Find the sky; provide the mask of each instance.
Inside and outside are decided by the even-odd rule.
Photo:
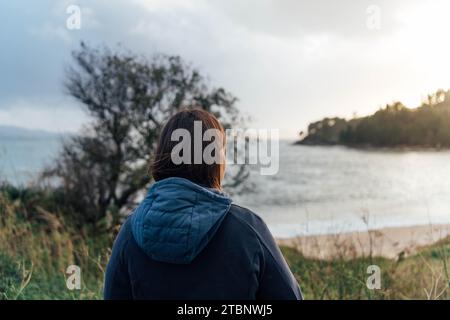
[[[77,48],[82,40],[94,46],[124,47],[139,54],[150,56],[159,53],[179,55],[195,66],[208,77],[211,86],[225,88],[239,98],[237,106],[243,114],[251,117],[250,128],[279,129],[282,137],[293,138],[311,122],[327,116],[349,117],[370,114],[387,103],[400,100],[410,107],[417,107],[425,96],[441,88],[450,89],[450,18],[450,2],[446,0],[421,1],[417,0],[310,0],[155,0],[31,1],[3,1],[0,6],[0,125],[11,125],[59,132],[79,130],[88,119],[79,103],[64,93],[63,83],[67,66],[71,64],[70,52]],[[66,24],[71,15],[67,8],[76,4],[81,11],[80,29],[69,29]]]

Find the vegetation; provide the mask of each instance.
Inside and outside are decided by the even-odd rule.
[[[108,259],[114,234],[102,233],[98,235],[89,232],[89,236],[64,221],[62,215],[46,210],[43,206],[52,202],[56,203],[53,207],[57,210],[57,199],[36,190],[22,190],[5,186],[0,190],[0,299],[97,299],[101,297],[104,268]],[[66,268],[73,264],[80,266],[82,271],[82,289],[78,291],[69,291],[66,286]]]
[[[101,228],[107,219],[113,226],[120,218],[120,214],[129,210],[149,184],[148,163],[152,156],[159,133],[168,118],[182,108],[202,108],[215,114],[227,128],[240,120],[238,111],[235,106],[236,98],[223,88],[211,89],[203,76],[194,68],[177,56],[156,55],[149,60],[130,53],[120,51],[114,52],[106,48],[102,50],[90,47],[82,43],[80,49],[73,53],[74,65],[68,68],[65,86],[67,93],[80,103],[91,119],[79,135],[75,135],[66,141],[59,156],[51,167],[46,170],[43,176],[51,184],[60,186],[58,190],[69,217],[80,228],[87,224]],[[245,176],[245,166],[231,178],[241,182]]]
[[[428,96],[427,100],[419,107],[415,109],[406,108],[400,101],[386,106],[370,116],[348,120],[340,118],[327,118],[310,124],[308,128],[308,135],[298,143],[311,145],[320,144],[339,144],[353,146],[396,147],[402,146],[444,148],[450,148],[450,91],[440,90]]]
[[[148,169],[160,131],[167,119],[181,108],[202,108],[216,115],[225,127],[244,123],[235,105],[237,99],[223,88],[211,88],[205,78],[194,68],[177,56],[156,55],[148,59],[123,51],[113,52],[107,48],[101,49],[92,48],[82,43],[80,48],[73,53],[74,64],[68,68],[65,86],[67,93],[79,102],[89,116],[90,121],[80,133],[67,138],[59,155],[51,166],[47,168],[39,179],[26,188],[15,187],[5,183],[0,186],[0,299],[84,299],[101,298],[104,269],[116,234],[123,217],[136,203],[151,181]],[[66,286],[66,268],[74,263],[81,268],[83,282],[81,291],[69,291]],[[240,187],[248,174],[246,166],[241,167],[226,176],[225,189]]]
[[[101,299],[104,273],[115,233],[87,234],[80,233],[57,214],[44,209],[40,206],[49,199],[40,200],[41,193],[2,187],[0,194],[0,299]],[[423,249],[420,253],[410,257],[393,260],[376,257],[354,257],[347,255],[338,256],[331,260],[323,260],[308,258],[292,248],[283,247],[282,250],[307,299],[448,299],[450,295],[448,268],[447,264],[450,253],[450,237],[439,243]],[[81,267],[82,286],[80,290],[69,290],[66,286],[66,267],[74,263]],[[370,290],[366,287],[367,267],[373,264],[380,265],[382,285],[380,290]],[[340,248],[344,251],[348,253],[348,248]],[[113,229],[117,231],[117,225]]]
[[[42,175],[46,183],[24,188],[16,187],[6,184],[0,185],[0,299],[101,299],[105,267],[124,212],[131,207],[148,185],[147,163],[151,159],[156,139],[165,120],[182,107],[200,107],[215,113],[226,126],[236,124],[240,119],[235,104],[236,98],[222,88],[212,90],[201,75],[178,57],[156,56],[149,60],[127,53],[95,49],[82,44],[80,49],[73,54],[75,65],[68,70],[65,86],[69,94],[81,103],[92,120],[79,135],[68,138],[58,158]],[[450,252],[450,239],[443,242],[424,249],[420,254],[397,261],[374,257],[337,256],[334,260],[320,260],[308,258],[290,247],[282,249],[307,298],[320,299],[379,299],[430,298],[449,299],[448,256]],[[450,93],[439,92],[429,98],[428,102],[416,110],[409,110],[397,103],[369,117],[347,121],[343,119],[329,119],[310,125],[309,134],[303,143],[332,143],[390,145],[412,144],[450,146],[449,119]],[[378,291],[368,290],[365,284],[368,264],[378,264],[383,271],[382,289]],[[74,264],[81,268],[82,285],[80,290],[69,290],[66,285],[67,267]],[[231,176],[229,186],[237,186],[247,177],[246,166],[242,166]]]
[[[339,254],[339,252],[345,253],[352,252],[351,245],[339,244],[342,246],[337,248],[337,253],[332,259],[324,260],[305,257],[295,249],[286,247],[282,248],[283,253],[302,288],[304,295],[306,299],[405,299],[450,299],[450,281],[448,265],[450,254],[450,236],[439,243],[423,248],[418,254],[408,257],[399,256],[396,260],[379,257],[367,256],[359,257],[345,254]],[[371,265],[376,265],[380,267],[381,273],[381,286],[380,290],[368,289],[366,281],[369,276],[366,269]]]

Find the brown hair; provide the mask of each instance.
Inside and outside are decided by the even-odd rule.
[[[223,141],[221,141],[224,148],[226,144],[226,138],[224,128],[213,114],[201,109],[184,109],[172,116],[165,125],[160,135],[155,156],[150,168],[151,176],[156,181],[171,177],[179,177],[184,178],[201,185],[212,188],[221,189],[221,184],[223,176],[225,163],[224,162],[209,164],[205,163],[203,157],[200,164],[194,164],[194,152],[191,152],[191,160],[190,164],[175,164],[172,160],[171,156],[172,150],[179,142],[171,139],[173,132],[177,129],[185,129],[190,133],[191,137],[194,137],[194,121],[201,121],[202,125],[202,136],[207,129],[217,129],[221,134]],[[202,140],[202,153],[205,148],[210,142]],[[194,138],[191,138],[191,150],[194,150]]]

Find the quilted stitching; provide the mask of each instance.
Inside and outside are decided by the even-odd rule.
[[[183,178],[173,177],[156,182],[150,189],[146,197],[135,211],[132,217],[132,229],[134,238],[143,251],[153,259],[164,262],[177,263],[190,263],[207,244],[214,234],[228,211],[231,204],[231,199],[217,191],[203,187]]]

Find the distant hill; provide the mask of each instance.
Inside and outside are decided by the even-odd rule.
[[[41,139],[61,137],[67,134],[63,133],[56,133],[43,130],[39,130],[29,129],[19,127],[11,126],[6,126],[0,125],[0,141],[3,139]]]
[[[428,96],[427,101],[423,102],[420,107],[412,109],[405,107],[400,101],[385,106],[372,115],[348,120],[341,118],[325,118],[319,121],[311,123],[308,127],[308,134],[297,144],[312,145],[333,145],[337,144],[355,146],[394,147],[404,146],[419,147],[441,147],[450,148],[450,91],[440,90]]]

